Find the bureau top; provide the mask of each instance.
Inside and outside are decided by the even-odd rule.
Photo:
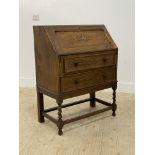
[[[59,55],[63,55],[74,54],[91,52],[96,51],[105,51],[110,50],[117,49],[117,47],[104,25],[62,25],[60,26],[33,26],[34,30],[39,31],[43,31],[45,32],[47,37],[53,47],[54,51]]]

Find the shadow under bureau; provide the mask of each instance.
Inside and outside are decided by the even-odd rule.
[[[117,107],[116,102],[117,74],[117,61],[118,49],[108,32],[104,25],[66,25],[62,26],[33,26],[34,34],[35,53],[36,71],[36,80],[37,96],[38,116],[38,120],[40,123],[44,122],[44,117],[45,117],[55,123],[58,127],[58,134],[62,136],[62,128],[65,124],[84,118],[95,115],[108,110],[112,110],[112,115],[115,116],[115,112]],[[62,108],[63,108],[83,103],[90,101],[90,106],[91,108],[95,107],[96,102],[100,103],[108,107],[98,110],[79,116],[65,120],[63,120],[62,113]],[[113,102],[109,103],[100,99],[95,97],[95,92],[107,88],[112,88],[113,92]],[[58,105],[59,106],[47,109],[44,109],[44,104],[43,95],[47,95],[55,99]],[[63,104],[63,100],[69,98],[85,94],[90,93],[90,98],[67,104]],[[47,113],[55,110],[58,110],[58,119],[55,119]]]

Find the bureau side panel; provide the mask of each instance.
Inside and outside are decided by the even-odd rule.
[[[34,36],[35,52],[36,73],[36,81],[37,85],[52,92],[58,92],[58,58],[53,49],[51,42],[50,42],[46,33],[44,27],[38,26],[34,26],[33,28],[34,32]]]

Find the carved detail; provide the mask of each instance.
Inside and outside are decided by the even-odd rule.
[[[82,41],[87,40],[87,37],[82,33],[75,33],[75,35],[73,37],[75,41]]]
[[[113,91],[113,95],[112,93],[113,97],[112,96],[113,101],[112,106],[112,112],[113,110],[112,116],[116,116],[116,113],[115,112],[117,108],[116,99],[116,93],[117,85],[116,85],[112,87]]]
[[[62,106],[62,100],[57,100],[58,108],[58,120],[57,124],[58,130],[58,134],[61,135],[63,134],[62,129],[63,125],[62,116],[62,109],[61,104]]]

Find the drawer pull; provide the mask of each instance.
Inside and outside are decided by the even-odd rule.
[[[105,58],[103,58],[103,62],[106,63],[107,61],[107,59]]]
[[[74,65],[76,67],[79,65],[78,62],[75,62]]]
[[[80,82],[78,80],[74,80],[74,84],[76,85]]]

